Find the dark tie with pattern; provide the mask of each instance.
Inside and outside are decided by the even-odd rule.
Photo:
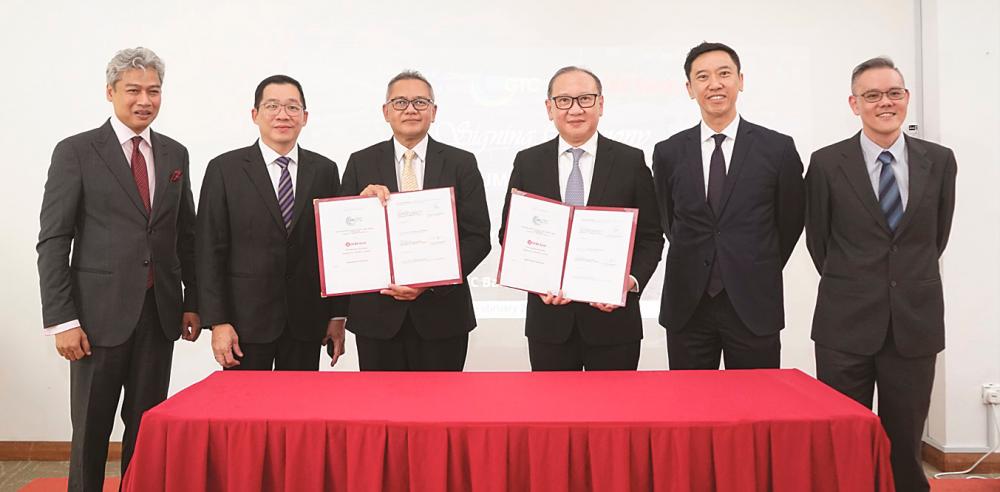
[[[281,170],[278,189],[278,202],[287,232],[290,228],[292,219],[292,211],[294,203],[294,196],[290,174],[288,167],[292,160],[284,155],[275,160]]]
[[[879,183],[879,201],[880,207],[885,217],[890,230],[895,233],[900,220],[903,214],[903,207],[899,188],[891,165],[894,159],[892,153],[888,151],[882,151],[878,157],[878,160],[881,164]]]
[[[715,141],[715,147],[711,156],[709,172],[709,179],[707,193],[707,200],[715,214],[717,223],[721,214],[722,198],[726,175],[725,160],[721,145],[726,138],[725,134],[716,134],[712,136]],[[709,281],[706,291],[711,297],[717,296],[724,288],[717,253],[711,267]]]
[[[133,149],[130,163],[132,174],[140,196],[148,216],[151,210],[148,174],[145,158],[141,152],[140,147],[142,140],[141,136],[136,136],[131,139],[133,144]],[[146,289],[153,287],[153,265],[150,261],[147,276]]]

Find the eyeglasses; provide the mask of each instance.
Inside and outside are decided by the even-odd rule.
[[[556,108],[562,110],[570,109],[573,105],[574,101],[578,104],[580,108],[589,108],[594,106],[601,94],[583,94],[575,97],[567,96],[556,96],[551,98]]]
[[[386,102],[395,110],[398,111],[405,111],[411,104],[416,111],[424,111],[434,104],[433,100],[420,97],[411,100],[401,97],[397,97]]]
[[[283,104],[273,101],[269,101],[262,104],[260,107],[265,113],[272,116],[278,114],[281,108],[284,108],[286,112],[289,116],[298,116],[303,112],[304,108],[296,103]]]
[[[871,90],[855,96],[862,98],[865,102],[872,103],[876,103],[882,100],[883,96],[887,96],[891,100],[901,100],[905,98],[908,93],[908,89],[902,88],[892,88],[887,91]]]

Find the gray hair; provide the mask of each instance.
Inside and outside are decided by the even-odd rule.
[[[851,90],[853,94],[854,85],[858,77],[867,71],[880,68],[887,68],[895,70],[905,84],[905,79],[900,71],[889,57],[884,56],[880,56],[865,61],[855,67],[852,72],[851,83]]]
[[[429,89],[432,101],[434,98],[434,93],[432,85],[430,83],[419,71],[407,69],[394,76],[387,85],[386,99],[388,99],[391,91],[391,87],[397,82],[405,80],[417,80],[421,81],[427,85]]]
[[[567,66],[557,70],[555,74],[551,78],[548,84],[547,93],[547,97],[551,97],[554,81],[561,75],[572,72],[581,72],[586,74],[593,78],[597,87],[598,95],[602,95],[602,84],[599,78],[591,71],[585,68],[574,66]]]
[[[165,66],[163,62],[152,50],[142,47],[124,49],[116,53],[107,65],[106,74],[107,85],[112,86],[121,79],[123,73],[129,70],[136,69],[146,70],[151,69],[156,71],[160,81],[162,83],[165,71]]]

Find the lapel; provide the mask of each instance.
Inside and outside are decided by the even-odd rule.
[[[703,157],[702,157],[700,124],[684,132],[686,137],[683,161],[683,165],[690,174],[692,178],[689,182],[698,187],[690,196],[701,197],[701,202],[703,209],[708,216],[714,219],[715,215],[707,200],[706,191],[706,177],[704,172]]]
[[[310,205],[311,200],[309,198],[316,171],[316,165],[311,158],[311,154],[299,145],[298,152],[299,163],[297,162],[297,169],[294,189],[295,193],[293,207],[292,220],[289,229],[289,233],[294,229],[305,211],[307,205]]]
[[[909,189],[907,205],[896,231],[896,235],[900,234],[910,223],[918,208],[926,186],[932,163],[927,156],[925,147],[917,140],[908,137],[904,135],[907,151],[907,162],[909,177]]]
[[[840,164],[842,171],[846,176],[848,181],[865,208],[887,234],[891,233],[884,215],[880,208],[869,177],[860,142],[860,132],[852,138],[841,143],[840,148],[843,159]]]
[[[600,204],[606,187],[611,178],[611,173],[615,159],[614,148],[614,141],[606,138],[598,133],[597,149],[594,164],[594,168],[587,205],[592,206]]]
[[[424,170],[423,189],[429,189],[439,187],[440,177],[444,164],[444,159],[442,154],[444,147],[427,135],[428,141],[426,151],[424,158]]]
[[[558,168],[559,160],[559,136],[542,145],[540,155],[541,157],[540,162],[535,163],[535,167],[540,174],[539,179],[540,189],[538,190],[540,195],[562,202]]]
[[[140,196],[131,171],[130,165],[126,159],[109,119],[102,127],[98,139],[93,142],[93,146],[132,203],[148,222],[149,217]]]
[[[276,226],[278,227],[287,235],[275,192],[259,147],[259,141],[246,149],[244,166],[244,170],[253,184],[273,219]]]
[[[392,137],[388,141],[384,142],[378,146],[377,160],[376,164],[378,172],[381,178],[381,182],[394,193],[399,191],[396,174],[395,162],[394,143]]]
[[[740,122],[737,129],[737,133],[732,154],[726,175],[723,192],[721,210],[720,215],[724,214],[729,199],[738,180],[746,159],[749,150],[755,142],[755,136],[753,131],[754,125],[741,118]]]
[[[150,136],[153,152],[154,170],[156,182],[155,185],[155,190],[153,194],[152,211],[151,215],[154,221],[165,210],[170,207],[168,202],[164,199],[166,195],[166,189],[170,185],[169,178],[172,171],[171,157],[168,149],[161,140],[159,135],[151,131]]]

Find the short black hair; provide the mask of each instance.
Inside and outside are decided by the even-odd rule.
[[[736,65],[737,73],[741,72],[741,66],[739,57],[734,49],[722,43],[714,42],[703,42],[690,50],[684,62],[684,70],[687,80],[690,81],[690,74],[692,65],[695,59],[706,53],[714,51],[722,51],[728,53]]]
[[[296,87],[300,95],[300,100],[304,110],[306,107],[306,103],[303,90],[301,84],[296,80],[290,76],[278,74],[267,77],[259,83],[255,91],[254,108],[259,108],[265,88],[270,85],[276,85],[289,84]]]
[[[851,92],[854,93],[854,85],[858,77],[868,70],[880,68],[888,68],[896,71],[905,85],[905,79],[900,71],[889,57],[884,56],[880,56],[865,61],[855,67],[852,72],[851,83]]]
[[[602,84],[599,78],[590,70],[576,66],[567,66],[557,70],[553,76],[550,79],[547,90],[547,97],[551,98],[554,81],[561,75],[572,72],[581,72],[590,76],[595,82],[599,96],[602,94]]]

